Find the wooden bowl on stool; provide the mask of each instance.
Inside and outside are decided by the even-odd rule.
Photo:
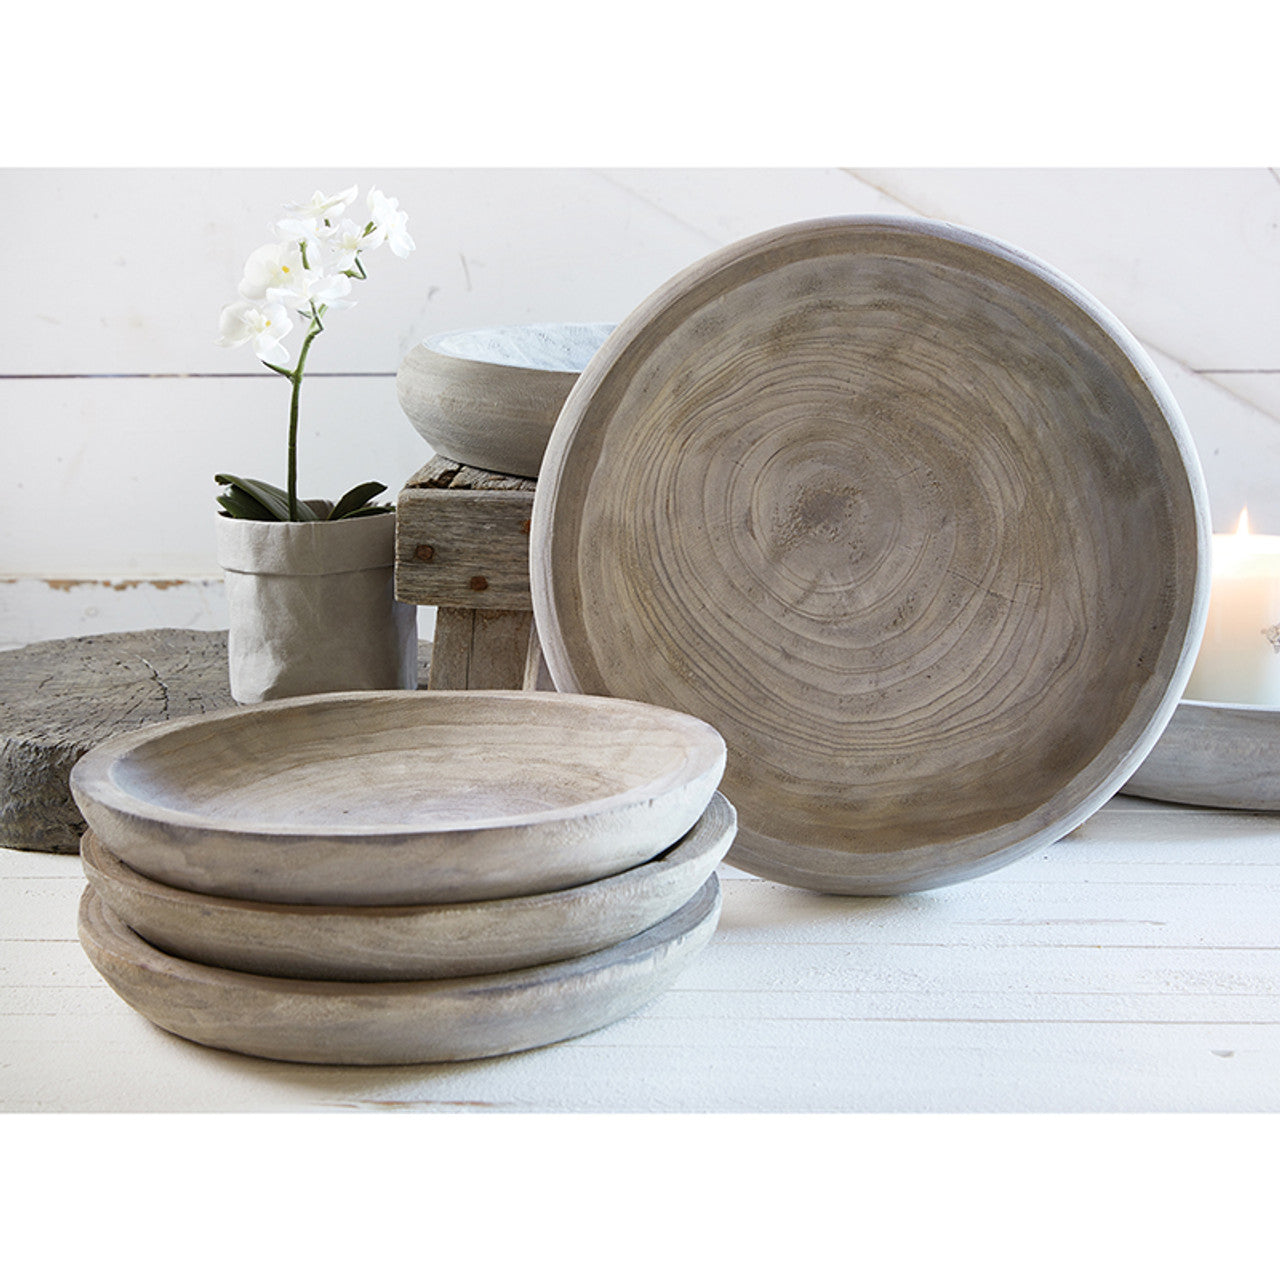
[[[396,389],[401,407],[419,434],[446,458],[492,472],[536,478],[546,444],[564,401],[581,372],[614,326],[607,324],[533,324],[451,332],[429,337],[409,351],[397,372]]]

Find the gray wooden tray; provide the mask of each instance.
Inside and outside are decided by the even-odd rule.
[[[81,903],[78,934],[91,963],[122,999],[157,1026],[200,1044],[275,1060],[346,1065],[405,1064],[485,1058],[548,1044],[592,1031],[633,1012],[668,987],[710,939],[720,915],[720,887],[714,874],[687,905],[649,930],[611,948],[578,959],[497,975],[423,982],[316,982],[255,976],[196,964],[166,955],[139,939],[87,885]]]
[[[1192,805],[1280,812],[1280,708],[1184,700],[1180,702],[1167,728],[1123,789],[1128,795]]]

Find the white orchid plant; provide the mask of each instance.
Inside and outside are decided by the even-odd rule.
[[[370,501],[387,488],[376,480],[360,484],[334,503],[301,501],[297,495],[297,434],[301,386],[310,345],[325,328],[326,314],[355,305],[348,297],[354,281],[367,278],[361,256],[386,244],[395,256],[405,259],[415,246],[407,230],[407,213],[375,187],[366,195],[367,217],[362,221],[345,215],[359,193],[354,185],[332,197],[316,191],[306,203],[285,205],[285,215],[273,225],[278,239],[253,251],[246,262],[237,300],[222,309],[218,344],[229,348],[250,344],[264,366],[291,382],[286,489],[227,474],[217,474],[215,482],[230,488],[217,499],[228,517],[272,521],[334,520],[372,514],[393,509]],[[283,342],[294,328],[294,313],[307,325],[295,362]]]

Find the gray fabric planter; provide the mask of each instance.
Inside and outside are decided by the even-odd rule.
[[[229,611],[229,668],[232,697],[242,704],[292,696],[348,690],[413,689],[417,682],[417,607],[394,599],[395,516],[388,513],[333,522],[268,522],[217,517],[217,557],[223,570]]]

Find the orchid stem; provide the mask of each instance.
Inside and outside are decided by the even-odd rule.
[[[311,343],[322,329],[318,315],[313,313],[313,323],[302,344],[296,367],[288,376],[292,386],[288,443],[288,465],[287,488],[288,510],[290,522],[298,519],[297,479],[297,432],[301,389],[306,359]]]

